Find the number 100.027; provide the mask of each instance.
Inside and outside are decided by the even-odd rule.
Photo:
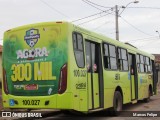
[[[23,105],[39,105],[40,101],[41,100],[24,100],[22,101]]]

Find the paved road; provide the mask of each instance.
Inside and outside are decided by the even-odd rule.
[[[154,96],[151,97],[151,101],[149,103],[145,103],[141,101],[135,104],[129,104],[124,106],[123,109],[124,111],[121,113],[119,117],[117,117],[113,117],[109,116],[107,112],[98,112],[90,114],[86,116],[86,115],[77,116],[72,114],[64,114],[58,111],[54,112],[56,111],[50,112],[52,111],[46,111],[45,109],[45,113],[42,114],[43,118],[37,119],[38,120],[54,120],[59,119],[57,120],[71,119],[82,120],[80,119],[87,120],[107,120],[139,120],[160,120],[160,118],[156,117],[155,118],[151,117],[130,117],[134,114],[132,113],[137,113],[137,111],[142,111],[142,114],[144,110],[145,112],[145,114],[149,112],[147,111],[151,111],[148,113],[154,113],[154,111],[158,111],[158,115],[160,115],[160,90],[159,88],[158,95]],[[130,116],[128,117],[120,117],[121,116],[126,115],[126,114]],[[132,111],[133,112],[128,112],[128,111]],[[1,117],[0,120],[2,119]],[[130,114],[132,115],[129,115]]]
[[[60,112],[55,112],[57,113],[52,114],[52,112],[43,115],[44,118],[42,119],[37,119],[40,120],[52,120],[56,119],[60,120],[67,119],[73,119],[80,120],[78,119],[89,120],[120,120],[151,120],[160,120],[160,117],[132,117],[133,115],[133,113],[150,116],[153,116],[160,115],[160,91],[159,89],[159,94],[151,97],[151,101],[149,103],[145,103],[141,101],[135,104],[129,104],[124,106],[123,110],[124,110],[120,115],[119,117],[112,117],[107,114],[107,112],[99,112],[90,114],[87,116],[83,115],[79,116],[76,116],[72,114],[71,115],[67,114],[64,114]],[[120,117],[125,115],[127,115],[126,114],[130,116],[128,117]],[[137,112],[137,111],[141,111],[142,112]],[[133,112],[128,112],[131,111]]]

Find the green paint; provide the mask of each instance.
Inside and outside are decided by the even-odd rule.
[[[3,66],[6,72],[6,75],[9,92],[10,94],[18,96],[43,96],[56,94],[58,91],[58,87],[60,72],[61,67],[66,63],[67,63],[67,41],[66,34],[65,32],[61,32],[63,28],[59,26],[49,25],[51,26],[46,26],[42,25],[44,26],[34,26],[36,27],[30,26],[24,27],[23,29],[13,30],[10,31],[5,33],[4,41],[3,54]],[[43,74],[47,74],[48,75],[44,75],[46,79],[42,79],[40,76],[40,80],[35,80],[35,74],[39,75]],[[41,66],[42,62],[48,63],[43,66],[46,67],[49,62],[51,66],[48,65],[47,70],[41,70]],[[25,72],[23,68],[28,62],[31,66],[30,70],[28,67]],[[36,62],[39,66],[36,68],[40,69],[37,74],[36,70],[35,65],[35,64]],[[47,78],[50,71],[51,75],[49,76],[54,76],[56,79]],[[25,76],[32,77],[28,80],[27,80],[22,76]],[[33,47],[31,45],[31,40],[34,40]],[[36,38],[36,34],[39,34],[37,33],[38,31],[40,36]],[[37,30],[39,30],[35,32],[33,28]],[[25,36],[27,36],[27,40],[25,40]],[[32,52],[36,53],[32,56]],[[15,77],[15,81],[11,79]],[[30,86],[26,89],[27,85]],[[44,47],[47,50],[43,50]],[[18,79],[17,76],[21,76]],[[17,68],[19,67],[17,66],[23,66],[21,67]],[[30,37],[34,37],[33,39]],[[14,70],[16,73],[15,75]],[[17,71],[15,71],[16,68]],[[22,78],[22,80],[19,79]]]

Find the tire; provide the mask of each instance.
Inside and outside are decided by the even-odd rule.
[[[144,101],[146,103],[150,102],[150,98],[152,94],[150,89],[148,89],[148,98],[145,98]]]
[[[61,113],[66,114],[64,115],[68,115],[72,113],[68,110],[61,110]]]
[[[119,114],[121,110],[122,112],[123,101],[121,93],[119,91],[115,91],[114,96],[113,102],[113,106],[110,111],[110,114],[114,116],[120,115]]]

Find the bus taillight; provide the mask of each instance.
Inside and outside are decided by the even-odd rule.
[[[59,84],[58,93],[60,94],[64,93],[67,87],[67,64],[64,64],[61,69],[60,74]]]
[[[3,70],[3,83],[4,91],[7,95],[9,93],[7,83],[6,72],[4,68]]]

